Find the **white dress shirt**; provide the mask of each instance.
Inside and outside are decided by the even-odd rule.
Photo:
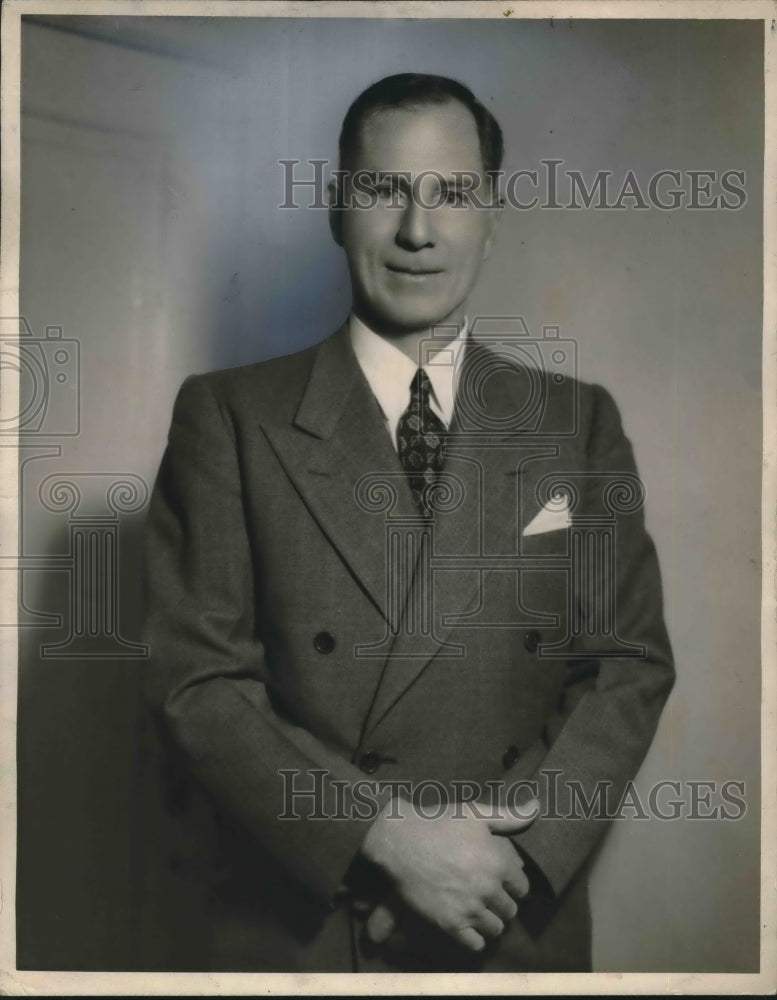
[[[351,341],[358,362],[383,413],[392,443],[397,449],[397,427],[400,419],[410,403],[411,387],[418,365],[388,340],[375,333],[352,313],[348,324]],[[448,429],[452,420],[455,402],[458,357],[466,341],[467,323],[465,319],[456,338],[425,359],[423,367],[431,382],[430,406]]]

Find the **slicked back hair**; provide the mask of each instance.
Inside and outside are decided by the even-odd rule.
[[[469,110],[476,124],[484,173],[494,181],[493,175],[500,170],[504,153],[502,130],[492,114],[464,84],[446,77],[426,74],[402,73],[381,79],[362,92],[350,106],[343,121],[339,139],[340,170],[352,170],[358,152],[362,127],[374,112],[386,109],[414,107],[458,101]]]

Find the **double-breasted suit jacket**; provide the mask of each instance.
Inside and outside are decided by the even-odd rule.
[[[150,508],[146,537],[148,699],[191,776],[213,804],[220,839],[209,889],[209,944],[200,958],[204,968],[319,971],[396,969],[583,970],[590,966],[590,925],[586,881],[587,863],[606,826],[600,815],[573,816],[581,801],[605,786],[614,802],[643,760],[674,677],[654,548],[645,530],[632,452],[611,397],[599,387],[529,372],[480,345],[467,346],[433,517],[420,517],[376,401],[356,361],[345,327],[315,348],[267,362],[191,378],[181,388]],[[508,798],[521,781],[533,781],[543,809],[533,825],[513,838],[545,888],[526,899],[502,936],[479,955],[467,955],[409,916],[381,947],[368,944],[351,899],[377,886],[355,861],[372,817],[366,781],[424,783],[425,793],[454,796],[463,781]],[[384,783],[375,789],[380,804],[391,794]]]

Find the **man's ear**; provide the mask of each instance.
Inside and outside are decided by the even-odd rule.
[[[343,207],[343,192],[337,179],[333,179],[329,182],[328,189],[328,215],[330,230],[335,241],[339,246],[343,246],[342,229],[344,208]]]
[[[500,196],[495,199],[495,204],[484,210],[488,212],[487,233],[483,251],[483,261],[489,258],[496,236],[499,225],[503,217],[505,201],[503,197]]]

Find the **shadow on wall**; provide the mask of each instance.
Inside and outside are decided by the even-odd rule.
[[[23,969],[104,970],[168,967],[172,959],[187,965],[187,947],[196,945],[194,900],[188,876],[193,866],[181,860],[192,853],[175,821],[182,811],[174,776],[166,771],[157,738],[138,693],[144,661],[141,645],[141,546],[145,497],[131,477],[124,477],[124,488],[113,483],[113,513],[105,505],[106,491],[81,475],[43,476],[40,497],[60,517],[41,549],[23,559],[20,643],[18,761],[17,966]],[[195,837],[190,817],[186,837]]]

